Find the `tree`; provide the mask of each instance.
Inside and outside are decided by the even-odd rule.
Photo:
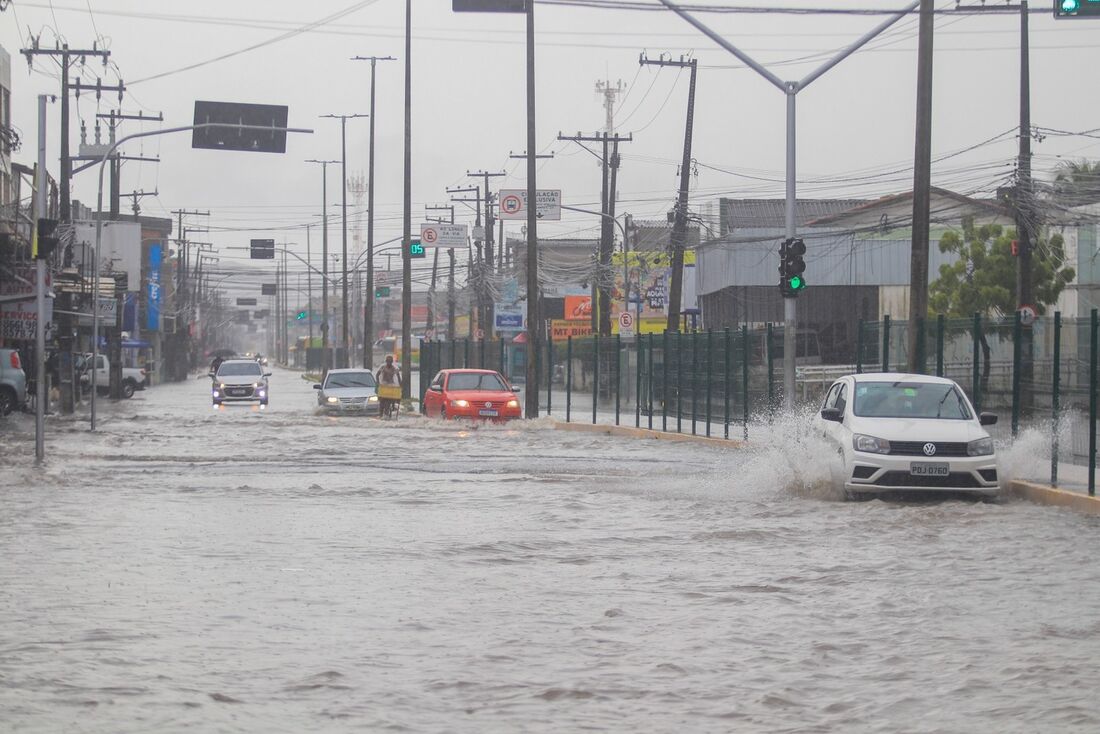
[[[996,224],[986,224],[976,227],[971,217],[963,220],[962,237],[956,230],[945,233],[939,243],[940,252],[956,254],[955,262],[941,265],[939,277],[930,284],[929,315],[942,314],[952,318],[966,318],[978,313],[987,316],[1005,317],[1017,310],[1016,283],[1017,260],[1012,251],[1016,232]],[[1060,234],[1054,234],[1047,239],[1039,238],[1033,247],[1032,266],[1032,287],[1037,314],[1044,314],[1047,306],[1055,303],[1067,284],[1075,277],[1074,268],[1067,266],[1063,239]],[[990,365],[990,347],[983,332],[981,338],[984,360],[983,377],[988,380]]]
[[[1100,201],[1100,162],[1091,163],[1087,160],[1083,159],[1079,161],[1064,161],[1058,166],[1052,187],[1053,200],[1063,207],[1070,208]]]

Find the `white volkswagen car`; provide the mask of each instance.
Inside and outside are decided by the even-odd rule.
[[[816,423],[827,439],[836,445],[842,460],[836,480],[843,483],[846,497],[901,491],[938,491],[992,495],[998,492],[997,462],[992,439],[983,426],[995,424],[998,416],[990,413],[977,414],[961,388],[951,379],[911,374],[877,373],[847,375],[837,380],[827,392]]]

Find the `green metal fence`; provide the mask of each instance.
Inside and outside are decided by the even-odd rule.
[[[535,359],[541,409],[562,420],[615,424],[712,437],[751,439],[753,424],[768,420],[782,403],[783,329],[781,325],[639,335],[627,340],[616,335],[584,337],[544,343],[537,355],[527,355],[526,346],[495,341],[426,342],[420,363],[428,378],[440,369],[469,367],[499,370],[514,383],[524,383],[526,359]],[[850,364],[825,365],[799,342],[795,405],[817,405],[832,382],[848,372],[909,372],[909,329],[914,329],[917,372],[955,379],[979,411],[997,412],[1001,420],[992,428],[996,438],[1008,441],[1030,426],[1049,430],[1051,438],[1051,483],[1059,484],[1058,463],[1088,465],[1088,491],[1095,494],[1097,411],[1097,318],[1095,309],[1088,318],[1065,318],[1057,312],[1026,325],[1017,313],[1007,318],[974,317],[953,320],[939,315],[911,324],[886,317],[880,322],[860,322]],[[429,381],[421,379],[421,399]]]

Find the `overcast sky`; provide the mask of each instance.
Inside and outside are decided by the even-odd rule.
[[[315,128],[316,134],[291,136],[285,156],[191,150],[187,133],[129,144],[128,155],[160,155],[161,164],[126,164],[121,190],[160,191],[142,202],[144,213],[163,216],[178,208],[210,209],[211,240],[224,249],[262,235],[306,245],[303,225],[321,211],[321,170],[307,158],[340,158],[339,122],[319,115],[369,111],[369,64],[348,60],[357,54],[398,57],[378,65],[376,243],[397,237],[401,227],[404,3],[399,0],[293,2],[282,0],[155,2],[130,0],[16,0],[0,16],[0,44],[12,54],[14,123],[25,141],[15,160],[30,164],[35,153],[35,94],[59,92],[57,65],[39,57],[31,74],[18,52],[34,33],[48,47],[59,37],[77,49],[98,40],[112,51],[110,69],[89,61],[83,78],[126,81],[125,112],[164,113],[166,126],[190,124],[194,99],[289,105],[291,125]],[[597,160],[574,144],[555,141],[559,131],[594,133],[604,125],[604,107],[594,88],[598,79],[626,85],[615,114],[618,132],[634,134],[634,142],[622,146],[618,209],[641,219],[663,217],[674,199],[683,140],[688,74],[638,65],[639,52],[696,55],[700,61],[693,157],[699,162],[692,183],[692,208],[702,213],[717,197],[783,197],[784,97],[778,90],[672,13],[538,5],[536,11],[539,150],[556,156],[539,164],[539,188],[562,188],[565,203],[598,207],[600,182]],[[520,15],[454,14],[446,0],[415,0],[413,11],[413,222],[422,221],[423,205],[447,203],[445,187],[472,184],[466,170],[508,171],[496,186],[525,186],[524,163],[508,156],[525,150],[524,23]],[[798,96],[798,175],[800,195],[875,197],[912,188],[917,18],[913,15],[820,78]],[[1019,16],[944,14],[936,16],[933,153],[936,158],[958,153],[936,164],[932,183],[970,195],[991,195],[1013,172],[1018,116]],[[1089,70],[1100,68],[1100,20],[1055,21],[1047,0],[1031,18],[1032,123],[1049,132],[1035,147],[1035,174],[1046,177],[1062,158],[1100,157],[1100,138],[1070,134],[1100,128],[1100,100]],[[706,14],[697,16],[784,79],[800,79],[843,47],[882,21],[883,15]],[[739,6],[901,9],[905,0],[738,0]],[[561,223],[540,225],[540,236],[596,236],[598,218],[568,213]],[[348,174],[366,172],[368,122],[348,122]],[[353,11],[327,24],[238,55],[175,74],[175,70],[259,44],[349,8]],[[92,128],[95,113],[117,107],[117,97],[85,95],[72,108]],[[94,204],[94,172],[76,177],[74,198]],[[58,112],[50,108],[50,169],[56,173]],[[333,213],[340,194],[339,166],[331,166],[329,192]],[[940,0],[936,6],[949,11],[956,1]],[[339,222],[332,221],[332,237],[339,243]],[[460,221],[473,221],[459,204]]]

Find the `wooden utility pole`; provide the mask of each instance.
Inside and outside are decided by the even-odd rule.
[[[919,346],[923,342],[918,325],[924,323],[928,312],[928,271],[929,257],[932,113],[934,4],[932,0],[921,0],[919,22],[916,115],[916,134],[914,164],[914,177],[908,343],[908,370],[914,373],[922,371],[923,367]]]

